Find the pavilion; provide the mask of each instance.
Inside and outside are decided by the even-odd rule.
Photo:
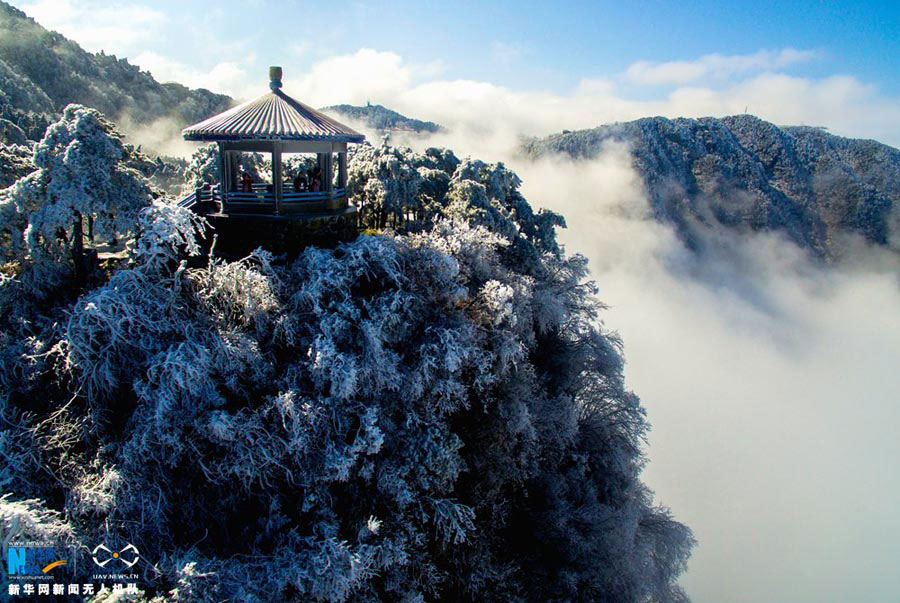
[[[198,189],[179,203],[204,214],[218,231],[246,232],[249,225],[256,224],[262,233],[274,223],[293,222],[306,222],[305,230],[321,228],[324,221],[333,231],[336,218],[341,228],[356,223],[356,208],[349,204],[346,193],[347,177],[347,149],[349,143],[363,143],[365,136],[285,94],[282,90],[282,67],[272,66],[269,70],[271,92],[183,129],[183,138],[189,141],[209,141],[218,143],[221,180],[210,188]],[[321,190],[294,190],[293,183],[284,180],[281,156],[286,153],[315,153],[322,176]],[[241,152],[271,153],[272,182],[254,182],[251,191],[241,190],[238,181]],[[286,230],[297,231],[296,225]]]

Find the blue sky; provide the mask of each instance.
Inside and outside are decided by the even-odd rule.
[[[900,2],[753,2],[733,3],[709,0],[700,2],[570,2],[537,4],[508,1],[474,4],[398,2],[389,9],[360,5],[351,11],[361,20],[349,20],[351,39],[346,42],[348,50],[359,44],[392,49],[404,55],[422,54],[429,60],[443,60],[454,77],[483,78],[513,86],[553,87],[560,91],[584,77],[602,77],[625,70],[632,63],[639,60],[661,61],[686,60],[709,54],[744,55],[765,49],[792,47],[818,51],[821,58],[796,72],[821,75],[836,72],[855,74],[892,92],[900,91],[900,74],[896,68],[900,50]],[[493,43],[500,42],[515,52],[510,65],[496,60]],[[418,33],[428,31],[426,43]]]
[[[389,3],[343,2],[330,3],[252,1],[208,3],[171,1],[102,3],[52,0],[16,0],[12,2],[78,39],[78,32],[66,22],[83,29],[86,47],[135,56],[134,49],[151,50],[184,62],[207,66],[216,54],[228,59],[224,48],[200,49],[210,39],[247,41],[263,61],[278,61],[286,54],[285,43],[309,47],[297,66],[308,66],[318,57],[351,52],[363,47],[393,51],[425,63],[441,61],[448,77],[483,79],[515,87],[549,88],[561,93],[585,77],[603,77],[623,71],[634,61],[691,60],[707,54],[744,55],[764,49],[795,48],[815,50],[819,57],[795,71],[800,74],[821,75],[833,73],[850,73],[895,94],[900,88],[897,60],[900,55],[900,3],[892,2],[659,2],[596,2],[524,3],[507,0],[481,3],[420,2],[402,1]],[[161,35],[133,36],[140,46],[104,31],[98,40],[89,23],[78,23],[80,13],[103,12],[134,18],[142,6],[151,17],[150,34],[161,13],[166,23]],[[141,22],[122,23],[121,33],[126,36],[141,29]]]
[[[124,56],[161,79],[249,98],[265,91],[267,65],[284,65],[286,90],[312,104],[376,102],[447,125],[473,119],[522,134],[535,135],[652,115],[700,117],[750,112],[782,125],[804,124],[830,127],[836,133],[900,144],[900,74],[896,68],[900,50],[900,3],[766,2],[731,4],[719,2],[520,3],[511,1],[442,3],[399,1],[391,3],[347,2],[324,3],[251,0],[212,3],[132,0],[12,0],[46,26],[72,38],[88,49]]]

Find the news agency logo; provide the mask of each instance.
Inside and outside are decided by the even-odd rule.
[[[47,574],[55,568],[67,565],[67,561],[58,559],[53,548],[49,546],[34,547],[10,546],[7,553],[7,571],[10,576],[36,576],[42,574]]]
[[[92,552],[92,560],[98,566],[105,569],[127,569],[132,567],[138,562],[140,558],[138,549],[134,545],[129,543],[125,547],[118,551],[113,551],[104,544],[101,544],[95,547]],[[110,562],[115,562],[112,567],[106,568]]]

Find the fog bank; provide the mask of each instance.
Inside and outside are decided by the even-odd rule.
[[[696,603],[778,601],[896,601],[900,595],[900,577],[894,569],[900,554],[900,519],[894,509],[900,490],[896,461],[900,458],[900,370],[900,292],[896,259],[869,250],[866,260],[832,267],[811,263],[795,246],[772,235],[728,237],[728,251],[698,258],[685,250],[670,228],[648,220],[648,204],[624,147],[612,146],[597,160],[585,165],[559,159],[514,165],[524,182],[523,193],[533,204],[564,213],[569,227],[560,234],[569,251],[587,254],[603,300],[611,306],[604,321],[624,338],[629,385],[641,396],[653,425],[645,480],[694,532],[699,542],[682,583]]]

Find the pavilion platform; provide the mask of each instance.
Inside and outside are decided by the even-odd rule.
[[[178,204],[204,217],[210,225],[216,238],[215,254],[231,259],[243,257],[261,246],[277,254],[294,255],[307,246],[331,247],[341,242],[353,240],[357,234],[357,208],[349,203],[344,189],[315,193],[308,192],[286,193],[278,211],[274,194],[266,191],[263,184],[256,193],[225,193],[225,203],[219,185],[198,190],[180,200]]]

